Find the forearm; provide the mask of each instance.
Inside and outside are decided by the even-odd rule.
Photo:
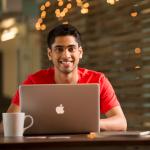
[[[127,129],[127,123],[125,118],[123,117],[125,116],[116,116],[118,115],[114,116],[104,119],[100,119],[100,128],[101,130],[110,131],[126,131]]]
[[[10,113],[20,112],[20,107],[18,105],[12,104],[11,104],[8,109],[7,112]]]
[[[3,133],[3,125],[1,121],[0,124],[0,134]]]

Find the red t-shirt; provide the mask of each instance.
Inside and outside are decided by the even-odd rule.
[[[114,91],[110,83],[103,73],[98,72],[90,70],[83,68],[78,68],[78,72],[79,76],[78,84],[85,83],[99,83],[100,85],[100,109],[101,113],[105,113],[104,114],[111,109],[116,106],[118,106],[120,105],[118,101]],[[49,68],[45,70],[40,70],[40,71],[28,76],[27,80],[24,81],[23,84],[55,84],[54,75],[54,68]],[[18,89],[15,95],[12,99],[12,103],[18,105],[20,104],[19,99],[19,94]]]

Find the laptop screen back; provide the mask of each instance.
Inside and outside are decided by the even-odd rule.
[[[34,123],[32,127],[25,131],[25,134],[62,134],[69,133],[67,134],[78,133],[99,132],[100,106],[99,93],[100,89],[98,84],[43,84],[37,85],[39,84],[33,85],[21,85],[19,89],[20,94],[21,106],[21,111],[26,113],[26,115],[30,115],[34,118]]]

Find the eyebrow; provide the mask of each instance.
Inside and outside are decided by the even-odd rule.
[[[53,46],[56,47],[71,47],[76,46],[78,45],[71,44],[67,46],[59,45]]]

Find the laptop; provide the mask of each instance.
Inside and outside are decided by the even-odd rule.
[[[21,111],[28,115],[32,116],[34,120],[34,124],[30,128],[25,131],[25,135],[33,135],[56,134],[69,134],[80,133],[99,132],[100,128],[99,122],[100,116],[100,92],[99,94],[100,89],[99,84],[34,84],[30,85],[21,85],[19,88],[21,108]]]

